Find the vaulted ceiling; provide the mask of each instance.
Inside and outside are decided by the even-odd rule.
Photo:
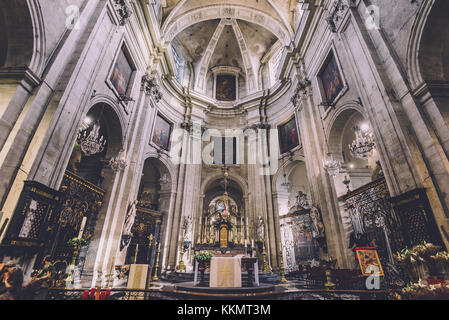
[[[162,32],[164,39],[178,49],[186,62],[191,63],[194,75],[194,88],[201,92],[206,90],[206,83],[212,69],[216,67],[236,67],[240,69],[242,75],[246,80],[246,86],[248,93],[260,90],[259,84],[262,61],[267,62],[267,58],[274,54],[276,50],[290,43],[293,33],[291,6],[297,8],[297,0],[229,0],[225,1],[211,0],[166,0],[163,11]]]

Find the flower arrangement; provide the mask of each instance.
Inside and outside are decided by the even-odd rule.
[[[422,262],[423,260],[417,253],[410,249],[406,247],[399,252],[394,256],[395,260],[400,264],[405,265],[413,265],[419,262]]]
[[[432,258],[430,259],[437,261],[437,262],[441,262],[445,263],[449,262],[449,253],[445,251],[441,251],[436,254],[429,257]]]
[[[420,281],[417,283],[411,284],[403,289],[402,293],[407,299],[412,300],[445,300],[449,299],[449,283],[447,282],[441,284],[433,285],[425,285]]]
[[[72,247],[77,247],[79,248],[87,245],[87,240],[83,238],[79,239],[76,237],[74,237],[67,242],[67,246]]]
[[[440,246],[435,245],[431,243],[424,242],[421,244],[414,246],[411,251],[417,256],[425,260],[428,260],[431,256],[436,254],[441,248]]]
[[[197,261],[202,262],[209,261],[213,258],[213,254],[207,251],[199,251],[195,253],[194,258]]]

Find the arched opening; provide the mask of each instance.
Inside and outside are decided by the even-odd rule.
[[[223,178],[219,178],[209,182],[205,189],[203,204],[203,211],[200,220],[200,227],[197,236],[195,250],[204,250],[228,252],[236,255],[244,252],[245,232],[246,221],[245,220],[245,206],[242,188],[236,181],[231,178],[226,180],[226,184]]]
[[[144,164],[136,202],[129,207],[122,236],[121,251],[126,252],[124,264],[144,264],[149,265],[149,270],[150,274],[162,271],[159,264],[157,269],[155,266],[156,262],[162,263],[162,256],[157,261],[157,255],[162,253],[158,249],[163,241],[165,228],[167,224],[166,217],[168,213],[170,204],[172,184],[172,179],[169,170],[162,161],[156,158],[148,158]]]
[[[122,144],[122,131],[120,121],[113,108],[108,105],[103,103],[99,103],[92,107],[88,112],[81,125],[79,134],[72,153],[67,170],[97,186],[102,187],[104,178],[102,173],[102,169],[107,162],[106,160],[116,156],[120,151]],[[94,147],[88,140],[93,139],[102,144],[99,150],[90,150]],[[98,127],[98,134],[94,131]]]
[[[355,190],[375,180],[382,175],[382,172],[378,153],[375,147],[373,132],[370,122],[366,119],[362,113],[355,108],[347,107],[336,116],[332,123],[329,133],[329,150],[335,158],[341,161],[343,170],[334,178],[337,195],[342,196],[350,190]],[[359,146],[363,139],[368,137],[374,140],[374,144],[370,152],[362,153],[365,150],[361,148],[357,152],[351,151],[351,146],[354,142]],[[358,133],[360,138],[358,139]]]
[[[449,35],[446,31],[449,27],[449,22],[447,18],[447,13],[449,10],[449,3],[446,1],[435,1],[429,15],[421,36],[421,39],[418,50],[418,60],[422,78],[427,85],[434,101],[438,108],[447,126],[449,126],[449,97],[447,88],[449,83]],[[430,118],[435,119],[435,116],[430,115]]]
[[[276,180],[277,200],[280,218],[281,238],[283,245],[283,250],[284,266],[287,273],[296,271],[306,265],[310,265],[311,261],[320,259],[323,254],[327,251],[326,245],[326,241],[323,224],[319,211],[313,206],[311,198],[311,191],[307,174],[306,166],[303,161],[292,160],[284,164]]]

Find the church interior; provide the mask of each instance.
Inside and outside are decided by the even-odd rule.
[[[449,1],[437,0],[396,1],[374,0],[17,0],[1,2],[0,20],[0,300],[190,300],[205,299],[318,300],[398,300],[449,299],[449,41]]]

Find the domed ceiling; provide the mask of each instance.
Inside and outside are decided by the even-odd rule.
[[[189,67],[192,76],[193,89],[199,92],[204,93],[211,88],[212,70],[217,67],[230,67],[234,70],[239,70],[240,76],[248,94],[261,90],[260,85],[262,69],[265,63],[284,46],[289,44],[293,30],[289,20],[291,2],[297,6],[297,1],[283,0],[229,0],[225,1],[209,0],[166,0],[163,10],[162,33],[166,41],[173,46]]]

